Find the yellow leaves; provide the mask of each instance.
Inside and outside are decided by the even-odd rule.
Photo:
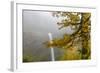
[[[77,15],[75,15],[71,14],[70,17],[70,19],[72,23],[76,23],[80,21],[80,17]]]
[[[91,17],[91,13],[83,13],[84,20],[85,20],[89,17]]]
[[[81,59],[81,55],[77,52],[77,48],[74,46],[69,48],[65,51],[65,52],[63,56],[60,58],[63,60],[76,60]]]
[[[90,31],[90,24],[91,24],[90,20],[89,16],[90,18],[90,13],[84,13],[83,16],[83,21],[82,28],[82,32],[85,32],[86,33]]]
[[[63,46],[64,44],[63,40],[61,39],[56,39],[54,40],[53,41],[53,46],[55,46],[55,45],[59,47],[59,46]]]
[[[64,55],[59,59],[64,60],[75,60],[82,59],[82,57],[87,58],[85,59],[90,59],[91,57],[91,47],[90,36],[89,38],[90,34],[90,30],[91,26],[90,27],[91,23],[91,19],[90,16],[91,18],[91,13],[86,13],[70,12],[55,12],[54,15],[59,18],[60,17],[65,17],[59,22],[57,22],[57,23],[60,28],[58,29],[60,29],[70,26],[70,27],[72,30],[76,30],[76,32],[71,33],[75,35],[70,35],[64,34],[62,38],[54,38],[53,41],[52,45],[50,42],[45,43],[50,47],[51,46],[63,49],[64,51],[65,49],[65,51]],[[77,45],[79,41],[81,41],[82,46],[81,49],[85,51],[80,51],[81,52],[79,55],[79,51],[77,49],[78,49],[75,45],[76,43]],[[76,38],[80,38],[80,40],[77,40],[76,39]],[[74,40],[75,40],[77,41],[75,42],[71,42]],[[85,52],[84,56],[83,53],[83,52]]]
[[[64,34],[63,38],[59,39],[55,39],[53,40],[53,44],[57,46],[62,46],[66,45],[69,40],[70,42],[70,38],[72,37],[65,35]]]
[[[57,47],[61,47],[61,48],[67,44],[69,44],[67,43],[71,41],[71,36],[66,34],[65,35],[64,33],[63,38],[56,38],[52,40],[52,44],[50,41],[45,42],[44,45],[45,43],[47,47],[52,47],[50,46]]]
[[[59,17],[63,17],[61,21],[62,22],[57,22],[57,24],[61,27],[58,29],[61,29],[68,26],[73,25],[79,25],[80,21],[80,13],[74,12],[55,12],[52,14],[57,16],[55,17],[61,18]]]
[[[89,38],[88,40],[84,38],[82,42],[82,59],[90,59],[91,57],[91,42]]]
[[[66,34],[64,34],[63,37],[64,41],[66,41],[70,40],[71,36]]]
[[[87,28],[82,28],[82,32],[86,32],[85,33],[89,31],[89,29]]]

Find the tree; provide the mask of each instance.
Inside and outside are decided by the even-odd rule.
[[[90,34],[91,30],[90,32],[91,28],[91,13],[74,12],[64,12],[56,11],[58,12],[54,12],[52,13],[53,17],[56,17],[61,19],[61,21],[59,22],[57,22],[58,27],[59,25],[59,30],[64,29],[62,28],[70,27],[72,31],[73,30],[75,31],[71,34],[67,34],[67,33],[63,35],[63,38],[55,38],[51,41],[53,41],[53,43],[51,43],[48,41],[46,42],[46,46],[48,47],[52,46],[57,48],[66,49],[67,54],[66,52],[62,57],[62,59],[70,60],[73,59],[71,60],[78,59],[90,59],[91,57],[91,48],[90,44],[91,46]],[[81,44],[81,48],[78,48],[79,44],[80,42]],[[75,50],[75,52],[74,54],[70,54],[74,51],[72,50]],[[79,55],[75,56],[75,53],[78,54]],[[68,51],[70,51],[69,55],[68,52]],[[75,49],[76,47],[77,49],[77,50]],[[70,58],[71,57],[73,58]]]

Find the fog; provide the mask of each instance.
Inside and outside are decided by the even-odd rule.
[[[49,32],[52,33],[52,37],[54,38],[63,37],[61,36],[65,33],[68,33],[69,34],[73,32],[70,28],[70,27],[59,30],[58,27],[57,22],[60,20],[56,17],[53,17],[52,14],[52,12],[44,11],[38,11],[24,10],[23,13],[23,17],[22,15],[23,19],[22,18],[23,22],[22,25],[23,23],[23,55],[31,55],[36,57],[38,58],[42,57],[40,58],[44,59],[44,56],[46,61],[50,61],[51,60],[51,56],[50,49],[48,48],[46,48],[45,44],[43,44],[44,42],[49,40],[48,32],[49,34]],[[55,48],[54,50],[55,58],[61,56],[63,54],[63,50],[57,49]]]

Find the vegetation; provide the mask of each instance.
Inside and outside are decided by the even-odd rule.
[[[63,28],[65,28],[70,27],[71,29],[71,30],[75,31],[71,34],[66,34],[68,33],[63,34],[63,37],[61,38],[55,38],[51,41],[54,43],[50,43],[50,41],[48,41],[45,43],[47,47],[51,47],[51,46],[53,47],[60,48],[65,50],[64,55],[63,54],[60,58],[59,56],[59,60],[77,60],[90,59],[91,57],[91,45],[90,34],[91,30],[90,32],[91,28],[91,14],[89,13],[73,12],[64,12],[56,11],[58,12],[54,12],[52,13],[53,17],[56,17],[62,20],[59,22],[57,22],[57,24],[59,27],[60,32]]]
[[[26,56],[23,56],[23,62],[36,62],[43,61],[47,61],[49,59],[45,56],[41,56],[43,57],[39,56],[28,55],[24,55]]]

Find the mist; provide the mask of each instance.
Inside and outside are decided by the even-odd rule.
[[[31,55],[36,57],[39,58],[40,58],[40,57],[44,59],[44,56],[46,61],[51,61],[51,57],[50,48],[45,48],[47,47],[43,44],[45,41],[49,41],[49,37],[48,34],[49,32],[52,33],[52,37],[54,38],[58,37],[56,38],[60,37],[60,39],[63,35],[63,34],[67,33],[69,34],[74,32],[69,28],[71,27],[61,29],[60,31],[58,28],[57,22],[60,20],[56,17],[53,17],[52,14],[52,12],[46,11],[37,11],[27,10],[23,10],[22,22],[23,26],[23,56],[27,55]],[[57,49],[55,47],[54,51],[55,57],[58,57],[63,54],[63,50]]]

